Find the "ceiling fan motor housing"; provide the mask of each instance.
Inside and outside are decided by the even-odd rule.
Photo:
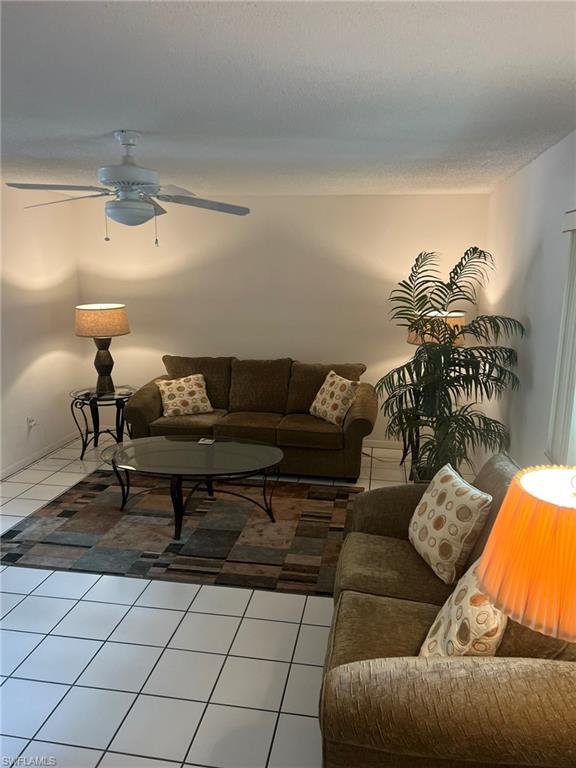
[[[136,226],[147,222],[154,216],[155,210],[151,203],[141,199],[142,194],[150,195],[157,193],[160,187],[160,181],[159,174],[155,171],[138,166],[128,157],[124,157],[124,163],[101,167],[98,171],[98,179],[100,183],[115,190],[118,196],[116,200],[106,202],[106,215],[116,222],[130,226]]]
[[[160,180],[159,173],[153,170],[144,168],[132,163],[124,162],[120,164],[105,166],[98,169],[98,180],[102,185],[114,188],[120,190],[124,189],[128,190],[140,187],[146,187],[146,193],[154,194],[153,189],[154,187],[156,192],[160,187]]]

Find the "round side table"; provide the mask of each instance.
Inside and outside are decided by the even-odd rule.
[[[115,388],[113,392],[103,395],[98,395],[94,389],[83,389],[70,392],[71,402],[71,413],[79,431],[82,442],[82,448],[80,458],[81,460],[91,442],[97,448],[100,435],[111,434],[118,444],[123,441],[125,427],[129,437],[131,437],[129,428],[124,419],[124,408],[126,403],[138,389],[129,385],[123,385]],[[104,428],[100,430],[100,423],[99,408],[114,406],[116,410],[115,417],[115,429]],[[85,410],[87,406],[89,410],[92,424],[90,425]]]

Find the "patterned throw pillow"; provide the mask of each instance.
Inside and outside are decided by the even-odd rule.
[[[309,410],[312,415],[339,426],[343,423],[345,417],[354,400],[359,383],[351,381],[337,375],[334,371],[329,371]]]
[[[179,379],[169,380],[161,380],[155,381],[161,393],[164,416],[174,416],[196,414],[212,412],[213,408],[207,395],[205,382],[203,374],[194,374]]]
[[[492,500],[491,496],[475,488],[460,477],[448,463],[434,476],[413,515],[409,527],[409,539],[417,551],[441,580],[447,584],[453,584],[461,575],[469,555],[486,521]]]
[[[489,601],[487,597],[479,590],[476,574],[477,560],[459,581],[454,591],[439,612],[418,654],[425,657],[468,656],[494,656],[502,640],[507,623],[507,617]]]

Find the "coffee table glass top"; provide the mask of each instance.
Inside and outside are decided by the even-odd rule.
[[[255,473],[278,465],[284,456],[282,450],[274,446],[259,444],[232,439],[220,438],[211,444],[201,444],[198,437],[182,436],[154,436],[126,441],[122,444],[107,447],[101,454],[103,460],[121,469],[143,473],[209,477]]]

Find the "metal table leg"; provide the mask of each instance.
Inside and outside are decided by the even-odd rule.
[[[96,400],[90,400],[89,404],[93,426],[93,441],[94,447],[97,447],[100,433],[100,422],[99,415],[98,404]]]
[[[80,460],[82,460],[86,451],[90,441],[89,434],[89,427],[85,412],[84,411],[85,401],[77,399],[74,399],[71,403],[71,412],[72,416],[80,434],[82,445]],[[82,417],[84,426],[83,428],[77,416],[78,410]]]
[[[123,400],[116,400],[116,411],[115,428],[116,432],[115,437],[117,443],[123,442],[125,421],[124,418],[124,406],[125,404]]]
[[[179,541],[181,537],[184,513],[184,505],[182,489],[182,475],[173,475],[171,479],[170,488],[170,492],[173,505],[175,520],[175,533],[174,538]]]
[[[120,471],[116,464],[112,460],[112,467],[121,489],[122,497],[122,501],[120,509],[123,510],[128,500],[130,493],[130,478],[128,470],[124,470],[125,476],[125,480],[123,479]]]

